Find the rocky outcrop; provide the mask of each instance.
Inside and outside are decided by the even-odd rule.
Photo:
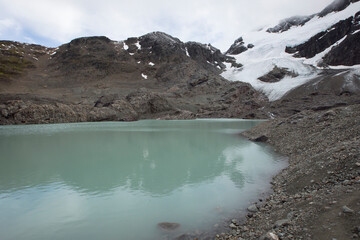
[[[39,104],[29,101],[16,100],[12,100],[4,103],[0,106],[1,111],[0,118],[0,124],[26,124],[49,123],[76,122],[82,122],[87,120],[86,114],[83,108],[78,106],[70,106],[65,104],[59,103],[52,104],[50,103],[45,103]]]
[[[242,37],[239,38],[234,41],[234,42],[226,52],[226,54],[235,55],[241,54],[243,52],[247,51],[249,47],[250,48],[252,48],[255,46],[252,44],[248,44],[248,46],[246,47]]]
[[[280,68],[276,66],[274,66],[274,67],[270,72],[265,75],[258,78],[260,81],[265,82],[272,83],[277,82],[283,79],[285,76],[294,77],[299,76],[294,72],[289,71],[287,68]]]
[[[209,64],[214,66],[218,68],[218,71],[225,68],[225,65],[222,63],[225,62],[233,61],[233,58],[227,56],[221,53],[221,51],[210,44],[203,44],[195,42],[186,42],[185,45],[188,53],[191,58],[204,64],[206,68]]]
[[[1,112],[0,113],[0,124],[28,124],[51,123],[83,122],[88,121],[133,121],[138,119],[138,114],[134,111],[129,103],[121,100],[117,100],[108,107],[92,107],[88,105],[74,105],[59,103],[39,103],[31,101],[11,100],[0,105]]]
[[[360,32],[358,31],[359,32],[348,34],[346,38],[346,39],[336,46],[333,47],[329,53],[326,54],[323,59],[325,64],[336,66],[337,65],[342,65],[351,66],[360,64],[360,45],[358,44],[360,41]]]
[[[140,90],[130,93],[126,98],[126,99],[131,105],[137,113],[145,115],[152,114],[154,114],[170,111],[175,109],[165,97],[161,96],[161,94],[157,93],[151,92],[145,89],[140,89]]]

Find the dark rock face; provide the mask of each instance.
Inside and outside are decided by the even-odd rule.
[[[338,45],[336,46],[323,58],[325,63],[329,65],[343,65],[350,66],[360,64],[360,44],[359,46],[360,38],[360,32],[358,32],[354,34],[349,34],[344,41],[343,41]]]
[[[241,37],[236,40],[235,41],[226,52],[226,54],[235,55],[242,54],[240,53],[247,51],[249,47],[250,48],[254,47],[254,45],[252,44],[248,44],[248,47],[246,47],[242,37]]]
[[[272,71],[271,71],[265,75],[258,78],[261,81],[271,83],[277,82],[281,80],[286,76],[289,76],[294,77],[298,76],[296,73],[288,71],[288,69],[286,68],[280,68],[276,66],[275,66]]]
[[[314,17],[314,15],[309,15],[311,16],[295,16],[282,20],[279,24],[272,28],[267,29],[267,32],[272,33],[280,33],[289,30],[291,27],[296,26],[302,26]]]
[[[169,35],[161,32],[153,32],[142,36],[138,39],[140,44],[142,48],[141,52],[144,54],[147,54],[151,56],[151,60],[156,61],[173,61],[180,62],[186,57],[185,52],[185,45],[180,40]]]
[[[346,38],[338,45],[333,47],[324,59],[324,63],[332,65],[347,65],[351,66],[359,63],[359,48],[357,43],[358,39],[358,33],[354,32],[360,29],[359,20],[360,11],[353,17],[351,17],[345,20],[340,21],[327,30],[319,33],[314,36],[304,43],[297,46],[291,47],[286,47],[285,51],[288,53],[295,53],[294,56],[297,57],[302,57],[311,58],[333,45],[341,39]]]
[[[185,45],[190,57],[197,61],[199,61],[203,63],[209,63],[219,67],[220,69],[224,69],[225,67],[226,66],[222,63],[226,61],[228,57],[221,53],[221,51],[210,44],[202,44],[195,42],[186,42]]]
[[[344,10],[347,7],[352,3],[360,1],[358,0],[336,0],[334,1],[319,13],[317,14],[319,17],[323,17],[327,15],[332,12],[336,12]]]

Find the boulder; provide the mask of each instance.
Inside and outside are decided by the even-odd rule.
[[[160,229],[168,231],[172,231],[177,229],[181,226],[180,225],[179,223],[166,222],[162,222],[157,224]]]

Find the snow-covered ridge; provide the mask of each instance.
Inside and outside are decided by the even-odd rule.
[[[331,48],[324,51],[311,59],[299,58],[294,58],[292,55],[285,52],[286,46],[295,46],[303,43],[318,33],[326,30],[338,22],[354,15],[360,10],[360,2],[356,2],[351,4],[343,10],[338,12],[333,12],[323,17],[316,16],[307,22],[302,26],[293,26],[287,31],[280,33],[268,33],[265,28],[260,31],[251,32],[242,36],[245,43],[252,43],[255,47],[247,50],[239,55],[234,55],[237,62],[243,64],[243,68],[239,69],[233,68],[228,64],[225,72],[221,75],[230,81],[241,81],[250,83],[254,88],[263,92],[268,96],[271,102],[280,98],[290,90],[298,86],[303,84],[317,76],[321,70],[317,65],[321,59]],[[295,72],[298,76],[293,78],[287,77],[276,83],[266,83],[257,79],[266,74],[272,70],[275,66],[282,68],[288,68],[289,71]]]

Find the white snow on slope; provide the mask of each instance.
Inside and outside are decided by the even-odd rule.
[[[303,43],[318,33],[326,30],[339,21],[354,15],[360,8],[360,2],[350,4],[344,11],[329,14],[322,18],[316,16],[303,26],[293,27],[287,31],[280,33],[268,33],[265,28],[259,31],[253,32],[243,35],[243,39],[245,43],[252,43],[255,47],[235,56],[237,62],[243,64],[242,69],[232,68],[230,64],[226,64],[226,71],[221,75],[225,78],[232,81],[241,81],[250,83],[254,88],[263,92],[268,96],[271,102],[280,98],[287,92],[292,89],[305,83],[311,79],[317,76],[318,72],[317,67],[312,65],[318,62],[323,56],[315,56],[312,60],[303,58],[295,58],[285,52],[286,46],[295,46]],[[276,83],[266,83],[257,79],[266,74],[273,69],[275,65],[279,67],[287,68],[291,71],[295,72],[300,76],[293,78],[287,77]]]
[[[156,65],[152,62],[149,62],[148,65],[152,66]]]

